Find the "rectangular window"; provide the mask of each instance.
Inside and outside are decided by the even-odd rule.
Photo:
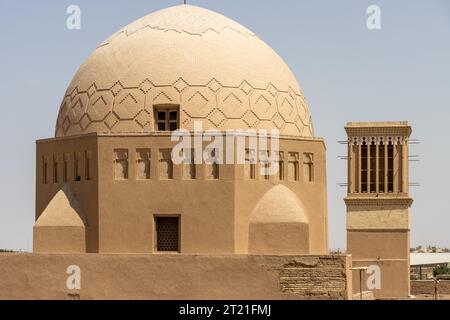
[[[180,234],[179,230],[180,226],[180,217],[155,217],[156,235],[156,248],[158,252],[180,252],[180,240],[179,236]]]
[[[219,166],[218,161],[216,158],[216,150],[214,149],[212,150],[207,150],[207,154],[211,156],[210,157],[207,161],[206,168],[206,179],[209,180],[218,180],[219,178]]]
[[[137,172],[136,173],[137,177],[135,177],[139,180],[147,180],[151,178],[151,150],[149,149],[137,149],[136,152],[136,168]]]
[[[385,172],[386,174],[385,167],[385,146],[383,142],[380,142],[379,149],[378,165],[379,167],[378,175],[379,183],[379,192],[384,194],[385,190]]]
[[[210,166],[210,174],[208,175],[208,179],[213,180],[218,180],[219,178],[219,164],[216,162],[215,162],[211,165]]]
[[[70,154],[66,153],[63,156],[63,181],[64,183],[68,182],[68,167],[70,159]]]
[[[79,152],[75,152],[74,155],[74,180],[77,181],[81,181],[81,156]]]
[[[387,147],[388,167],[387,171],[388,185],[388,192],[392,193],[394,190],[393,184],[394,178],[394,147],[391,141],[388,145]]]
[[[114,150],[114,179],[117,180],[124,180],[128,179],[128,150],[126,149],[118,149]]]
[[[48,184],[48,158],[49,157],[45,156],[43,158],[43,165],[42,176],[42,180],[43,184]]]
[[[356,160],[358,159],[356,155],[360,156],[359,155],[358,153],[359,149],[359,145],[355,142],[352,147],[353,155],[356,157],[351,161],[355,161],[354,172],[353,170],[354,176],[354,182],[350,182],[356,184],[352,187],[354,188],[354,192],[358,193],[360,192],[359,187],[359,179],[360,173],[359,162]]]
[[[270,151],[260,151],[260,162],[262,167],[262,171],[264,179],[265,180],[269,180],[270,176]]]
[[[53,155],[53,183],[58,183],[59,179],[58,172],[58,155]]]
[[[314,155],[311,153],[305,153],[303,156],[303,178],[305,182],[309,182],[310,183],[314,182]]]
[[[196,169],[194,149],[184,149],[183,152],[184,156],[183,167],[183,178],[186,180],[195,180],[196,178]]]
[[[284,175],[285,177],[284,170],[284,152],[279,152],[278,157],[278,176],[279,180],[282,181],[284,180]]]
[[[176,131],[179,127],[179,119],[178,110],[170,110],[169,113],[169,131]]]
[[[299,154],[295,152],[290,152],[289,155],[289,162],[288,166],[289,170],[288,175],[289,173],[289,180],[292,181],[299,181]]]
[[[396,161],[399,165],[399,166],[396,173],[394,177],[397,181],[397,183],[398,189],[395,191],[401,193],[403,192],[403,174],[402,172],[403,168],[402,164],[403,160],[402,151],[402,145],[398,141],[395,146],[395,158],[399,157]]]
[[[169,108],[163,107],[155,107],[154,111],[155,117],[155,128],[157,128],[157,131],[176,131],[179,127],[179,107],[173,107]]]
[[[377,160],[376,157],[377,147],[376,145],[373,141],[370,146],[370,192],[375,194],[376,190],[376,175],[377,177],[376,164]]]
[[[159,152],[159,165],[160,179],[163,180],[169,180],[173,179],[173,164],[171,156],[171,150],[169,149],[161,149]]]
[[[156,113],[157,125],[158,131],[166,131],[166,121],[167,123],[166,111],[157,111]]]
[[[361,147],[361,192],[363,193],[367,193],[368,189],[367,180],[368,182],[368,146],[364,143]]]
[[[255,151],[250,149],[246,149],[245,152],[245,162],[244,167],[245,179],[248,180],[254,180],[256,177],[256,166]]]
[[[87,181],[91,180],[91,166],[92,152],[90,151],[85,151],[85,178]]]

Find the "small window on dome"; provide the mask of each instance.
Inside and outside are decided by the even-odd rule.
[[[155,128],[159,131],[176,131],[179,127],[179,106],[175,107],[171,106],[170,107],[160,106],[155,106]]]

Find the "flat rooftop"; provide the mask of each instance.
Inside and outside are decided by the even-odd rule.
[[[376,122],[348,122],[345,127],[346,133],[351,136],[357,135],[355,136],[367,135],[372,136],[381,135],[404,136],[410,136],[412,132],[412,129],[408,121],[380,121]]]
[[[382,121],[378,122],[348,122],[345,127],[408,127],[410,126],[408,121]]]
[[[442,264],[450,263],[450,253],[411,253],[410,256],[410,265],[413,266],[427,265]]]

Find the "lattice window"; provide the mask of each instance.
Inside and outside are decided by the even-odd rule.
[[[162,252],[179,252],[179,217],[156,217],[156,223],[157,245],[157,251]]]

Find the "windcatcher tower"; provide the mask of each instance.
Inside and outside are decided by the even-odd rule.
[[[385,298],[406,297],[410,294],[409,271],[410,225],[410,208],[413,202],[409,194],[409,159],[408,142],[412,129],[407,122],[351,122],[345,127],[348,137],[348,194],[345,200],[347,208],[347,252],[352,255],[353,267],[369,267],[363,282],[363,290],[372,290],[377,298]],[[354,292],[359,292],[359,274],[354,273]]]

